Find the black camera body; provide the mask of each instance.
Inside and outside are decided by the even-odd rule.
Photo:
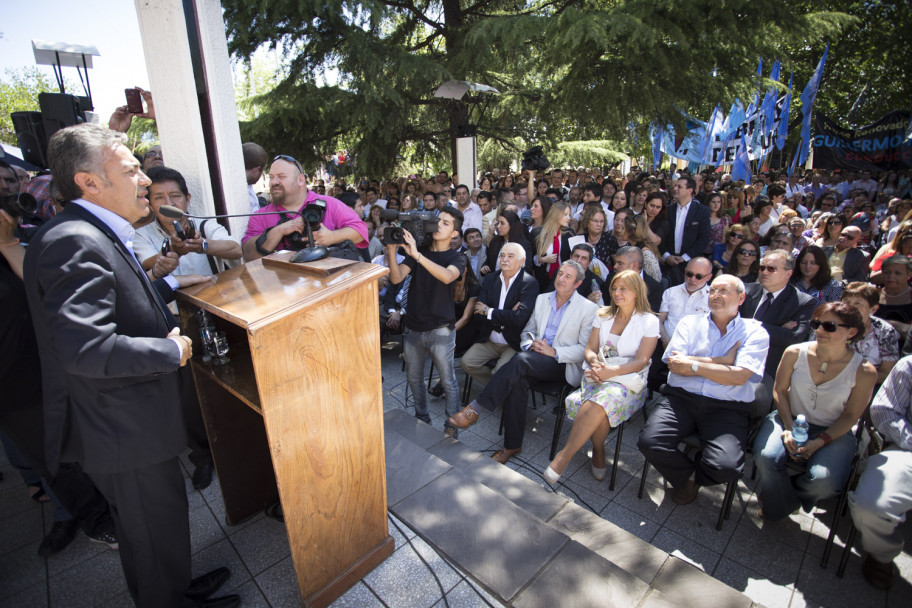
[[[290,249],[295,250],[300,250],[311,246],[308,235],[321,228],[326,208],[326,201],[322,199],[318,199],[313,202],[305,206],[301,213],[302,218],[306,224],[304,232],[293,232],[285,238]],[[289,218],[281,221],[288,221]]]
[[[21,193],[0,195],[0,210],[6,211],[11,217],[16,218],[26,215],[35,215],[38,210],[38,201],[30,194],[22,191]]]
[[[384,228],[383,238],[384,244],[393,244],[400,245],[405,243],[404,236],[405,231],[411,233],[414,238],[417,247],[426,247],[431,245],[433,241],[433,234],[437,231],[438,219],[431,211],[414,211],[400,212],[394,209],[386,209],[381,212],[381,217],[383,221],[393,222],[395,224]]]
[[[535,146],[523,153],[523,158],[521,162],[521,166],[524,171],[534,170],[537,171],[545,171],[551,166],[549,161],[545,156],[541,146]]]

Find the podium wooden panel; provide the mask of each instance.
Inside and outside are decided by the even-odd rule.
[[[377,279],[389,271],[374,264],[324,261],[308,269],[286,263],[289,254],[276,254],[217,275],[213,282],[187,288],[177,294],[183,332],[194,339],[193,371],[229,523],[236,524],[281,498],[291,551],[304,606],[327,606],[391,554],[395,546],[388,532],[383,428]],[[228,335],[230,362],[222,366],[203,362],[196,309],[209,311],[218,330]]]

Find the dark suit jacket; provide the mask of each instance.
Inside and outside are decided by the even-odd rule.
[[[683,234],[681,251],[675,251],[675,234],[678,208],[677,202],[667,207],[667,217],[669,224],[667,239],[663,239],[660,247],[663,254],[680,255],[687,254],[692,258],[704,255],[710,239],[710,214],[708,208],[694,199],[689,206],[685,220],[686,226]]]
[[[658,313],[661,303],[662,296],[667,286],[667,278],[661,282],[657,281],[644,272],[640,272],[645,284],[646,284],[648,301],[653,312]],[[615,273],[611,273],[604,283],[604,289],[602,290],[603,300],[606,304],[610,302],[610,296],[608,289],[614,277]]]
[[[770,343],[766,364],[766,374],[774,377],[785,349],[789,346],[806,340],[810,331],[810,319],[818,303],[816,299],[797,290],[793,285],[789,284],[774,301],[764,316],[762,325],[769,335]],[[746,298],[738,311],[743,318],[752,318],[762,298],[763,288],[759,283],[750,283],[745,286]],[[793,329],[787,329],[781,326],[790,321],[796,321],[798,325]]]
[[[843,280],[846,282],[867,281],[869,274],[869,267],[870,261],[863,251],[853,247],[848,250],[843,267]],[[833,253],[834,247],[830,246],[823,249],[827,259]]]
[[[72,204],[42,228],[29,245],[25,261],[26,288],[39,346],[43,376],[46,442],[49,469],[54,471],[59,461],[79,461],[87,472],[104,474],[122,472],[163,462],[180,454],[188,442],[181,412],[178,346],[165,336],[177,324],[154,287],[149,282],[133,257],[106,225],[77,204]]]
[[[511,285],[505,299],[503,309],[499,308],[500,295],[503,284],[500,271],[491,272],[483,278],[478,300],[493,309],[490,321],[485,318],[476,342],[483,342],[488,340],[492,331],[501,332],[509,345],[515,350],[520,351],[519,338],[534,309],[536,298],[539,293],[538,283],[534,277],[522,269]]]

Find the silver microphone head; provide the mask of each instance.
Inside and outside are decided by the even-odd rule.
[[[169,218],[178,219],[182,219],[188,215],[185,212],[178,208],[174,206],[168,205],[161,205],[158,210],[164,216]]]

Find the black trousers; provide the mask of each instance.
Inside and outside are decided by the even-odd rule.
[[[212,463],[212,457],[204,422],[192,372],[188,364],[180,369],[181,389],[181,403],[183,416],[188,435],[188,446],[191,450],[189,458],[196,468],[203,464]]]
[[[506,364],[499,369],[477,398],[478,403],[492,411],[502,402],[504,415],[504,448],[513,450],[522,447],[524,434],[530,378],[545,382],[563,380],[565,376],[565,364],[559,363],[555,358],[529,351],[525,351],[517,354]]]
[[[694,472],[697,485],[709,485],[727,483],[740,477],[744,464],[744,445],[748,433],[750,403],[720,401],[675,388],[670,388],[667,393],[668,405],[662,404],[649,418],[639,437],[638,446],[649,462],[676,488],[681,487]],[[694,462],[677,447],[682,438],[695,434],[699,437],[702,449]]]
[[[158,464],[119,473],[106,474],[90,473],[91,477],[110,505],[115,523],[121,561],[128,588],[137,608],[179,607],[193,604],[183,597],[191,582],[191,554],[188,503],[185,485],[177,457]]]

